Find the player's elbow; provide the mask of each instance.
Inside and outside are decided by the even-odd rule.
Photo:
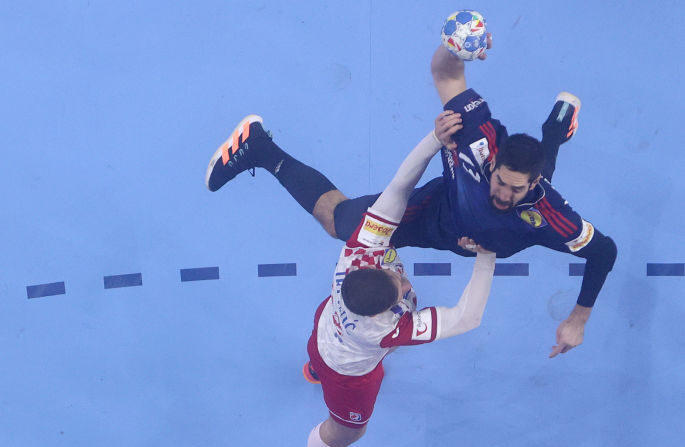
[[[471,316],[473,317],[466,318],[462,321],[463,325],[462,326],[462,331],[460,332],[464,333],[475,329],[480,326],[481,322],[481,317],[477,316]]]
[[[616,260],[617,256],[617,247],[614,241],[610,237],[606,236],[602,239],[602,244],[600,248],[599,253],[601,253],[601,263],[605,270],[608,272],[612,270]]]

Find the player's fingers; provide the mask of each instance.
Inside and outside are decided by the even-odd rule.
[[[549,358],[553,358],[557,356],[560,352],[561,354],[562,346],[560,345],[555,345],[552,349],[552,351],[549,356]]]
[[[445,115],[441,115],[440,118],[441,121],[446,122],[461,121],[462,117],[461,118],[461,114],[452,112],[451,114]]]
[[[457,132],[459,130],[463,128],[463,126],[461,122],[455,122],[451,124],[449,128],[449,132],[448,132],[450,136]]]
[[[460,114],[455,113],[447,118],[446,121],[450,123],[460,123],[462,122],[462,118]]]
[[[455,132],[463,127],[461,118],[451,117],[450,118],[450,119],[441,124],[444,126],[446,131],[451,135],[455,133]]]
[[[477,247],[476,243],[470,238],[466,237],[462,237],[459,244],[462,248],[471,251],[476,251]]]
[[[467,247],[471,245],[472,245],[472,240],[471,242],[470,238],[465,237],[461,237],[458,241],[458,244],[461,248],[468,249]]]
[[[486,48],[491,50],[493,41],[492,37],[492,33],[488,32],[486,34]]]

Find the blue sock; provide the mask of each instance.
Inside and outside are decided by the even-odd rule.
[[[323,174],[313,168],[302,163],[288,154],[270,140],[260,142],[264,146],[260,147],[258,165],[272,173],[291,195],[307,212],[311,214],[318,199],[326,192],[337,189]]]

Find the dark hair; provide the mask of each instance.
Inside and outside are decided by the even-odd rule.
[[[346,275],[341,286],[341,293],[344,304],[351,311],[356,314],[364,316],[371,316],[382,312],[388,309],[396,302],[399,292],[396,284],[391,276],[385,271],[381,269],[361,269],[352,271]]]
[[[541,173],[545,162],[545,154],[541,142],[531,136],[524,134],[515,134],[508,137],[502,145],[496,155],[494,169],[504,166],[513,171],[528,174],[531,182],[537,178]]]

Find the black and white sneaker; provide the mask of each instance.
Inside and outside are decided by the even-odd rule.
[[[212,157],[206,172],[206,186],[211,191],[216,191],[240,173],[247,170],[254,176],[254,169],[257,165],[254,143],[261,138],[272,138],[262,127],[263,120],[260,116],[252,114],[242,119],[235,128],[230,136],[216,151]]]
[[[557,95],[555,104],[549,116],[542,126],[543,140],[556,141],[560,144],[562,144],[569,140],[575,133],[578,127],[578,116],[581,106],[581,100],[576,96],[567,92],[562,92]]]

